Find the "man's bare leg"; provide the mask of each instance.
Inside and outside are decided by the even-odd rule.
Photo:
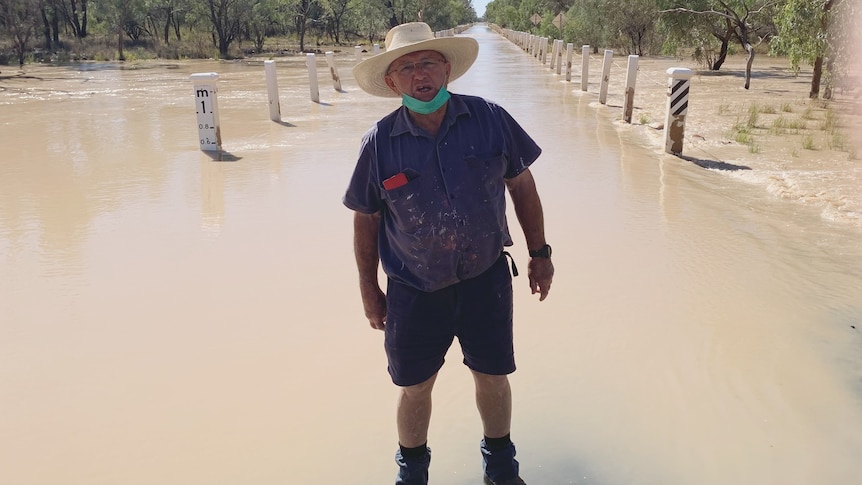
[[[399,443],[402,447],[413,448],[426,444],[428,434],[432,405],[431,394],[437,376],[436,372],[431,378],[419,384],[400,388],[397,406],[397,423]]]
[[[491,375],[472,371],[476,389],[476,402],[483,424],[485,437],[498,438],[506,436],[510,433],[512,405],[511,389],[507,375]]]

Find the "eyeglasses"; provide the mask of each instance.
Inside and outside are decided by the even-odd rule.
[[[399,77],[407,77],[412,76],[417,68],[421,68],[424,73],[435,73],[439,70],[440,66],[448,62],[444,59],[423,59],[419,61],[410,63],[406,63],[387,72],[387,75],[391,75],[394,71]]]

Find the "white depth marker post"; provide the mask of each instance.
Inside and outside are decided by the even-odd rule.
[[[316,59],[314,53],[307,53],[306,61],[308,70],[309,78],[310,97],[313,102],[318,103],[320,102],[318,82],[316,66]]]
[[[625,89],[625,96],[623,110],[623,120],[628,123],[631,123],[633,108],[633,104],[638,67],[639,55],[629,55],[628,58],[627,75]]]
[[[197,73],[190,76],[194,87],[200,149],[206,151],[221,151],[221,137],[217,98],[217,87],[218,73],[212,72],[210,73]]]
[[[606,104],[610,73],[613,54],[613,50],[605,50],[602,67],[602,74],[599,99],[600,104]]]
[[[358,45],[354,47],[354,51],[355,57],[356,62],[360,62],[362,59],[362,46]]]
[[[573,56],[573,43],[567,43],[566,64],[566,81],[569,82],[571,81],[572,62]]]
[[[682,152],[684,136],[684,132],[688,103],[688,98],[692,73],[691,69],[681,68],[670,68],[666,71],[669,76],[668,85],[668,92],[667,115],[665,125],[665,152],[678,155]]]
[[[277,79],[275,60],[266,60],[264,63],[266,78],[268,97],[270,117],[272,121],[281,121],[279,94]]]
[[[589,55],[590,45],[582,45],[582,61],[581,84],[581,91],[588,91],[588,84],[589,62]]]
[[[325,54],[327,63],[330,69],[330,73],[333,81],[333,86],[336,91],[341,91],[342,89],[340,78],[337,69],[335,62],[334,55],[334,51],[327,51]]]

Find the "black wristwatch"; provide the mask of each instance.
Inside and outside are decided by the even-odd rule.
[[[530,250],[528,255],[532,258],[543,258],[550,259],[551,257],[552,250],[550,245],[546,244],[539,249],[534,251]]]

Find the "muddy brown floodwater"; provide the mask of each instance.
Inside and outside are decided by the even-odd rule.
[[[332,91],[325,63],[320,59],[321,104],[310,103],[303,58],[278,59],[283,123],[269,121],[263,62],[192,62],[27,67],[26,75],[0,80],[0,483],[20,485],[141,484],[381,484],[393,482],[395,389],[386,374],[381,332],[370,330],[360,307],[352,249],[352,214],[340,204],[364,132],[398,103],[365,95],[352,82],[352,51],[339,57],[343,92]],[[542,195],[557,273],[552,293],[544,303],[531,296],[524,276],[515,279],[517,372],[513,375],[515,439],[524,477],[531,484],[849,484],[862,477],[862,334],[862,248],[859,227],[823,219],[820,210],[770,195],[761,188],[634,142],[596,109],[593,96],[581,95],[485,26],[467,31],[480,41],[480,57],[472,70],[450,87],[455,92],[483,95],[504,105],[545,150],[533,170]],[[438,381],[429,443],[433,450],[432,484],[480,484],[479,426],[470,377],[454,347]],[[225,161],[216,161],[198,150],[190,73],[217,71]],[[516,227],[513,254],[525,266],[528,252]]]

